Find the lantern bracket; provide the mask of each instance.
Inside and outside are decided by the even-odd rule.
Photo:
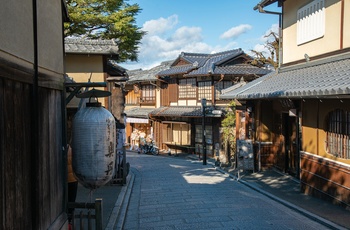
[[[73,88],[73,90],[70,94],[66,99],[66,106],[73,98],[73,97],[77,95],[83,86],[84,87],[107,87],[107,83],[105,82],[84,82],[80,83],[66,83],[64,84],[67,91],[68,88]]]

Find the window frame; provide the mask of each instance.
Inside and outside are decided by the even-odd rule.
[[[212,94],[213,96],[212,89],[212,81],[199,81],[197,82],[198,88],[198,97],[197,95],[198,100],[201,100],[203,98],[207,99],[209,101],[213,100],[212,99]]]
[[[350,159],[350,112],[342,109],[336,109],[330,112],[329,111],[326,122],[327,127],[326,128],[326,132],[325,149],[327,153],[338,158],[346,159]]]
[[[154,85],[148,84],[146,85],[141,85],[140,103],[145,104],[154,104],[156,101],[156,87]]]
[[[197,85],[196,78],[185,78],[183,79],[179,79],[178,84],[178,98],[181,99],[195,99],[197,96]]]

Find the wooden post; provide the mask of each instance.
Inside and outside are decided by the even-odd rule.
[[[102,230],[103,224],[103,207],[102,198],[96,198],[95,203],[95,208],[96,224],[96,230]]]

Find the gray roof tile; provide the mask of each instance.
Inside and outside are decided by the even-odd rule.
[[[115,41],[116,40],[111,40],[83,39],[69,38],[65,38],[65,52],[67,53],[80,54],[88,54],[117,55],[118,53],[118,46]]]
[[[151,116],[174,117],[199,117],[203,116],[202,110],[202,106],[172,106],[168,107],[161,107],[154,110],[150,113]],[[220,110],[225,111],[225,107],[221,106],[209,106],[208,105],[207,110]],[[209,115],[209,114],[207,116],[215,117],[219,117],[222,115]]]
[[[174,60],[170,61],[165,61],[163,62],[159,65],[148,70],[145,70],[139,69],[127,71],[128,75],[129,75],[129,79],[127,82],[127,84],[133,84],[137,82],[152,81],[156,81],[157,79],[157,73],[163,70],[168,69],[173,61]]]
[[[145,108],[135,107],[124,111],[124,113],[125,113],[127,117],[143,118],[147,118],[149,117],[149,113],[150,113],[156,108]]]
[[[245,55],[241,49],[232,50],[211,54],[182,53],[169,69],[162,71],[157,74],[160,76],[168,76],[181,74],[186,77],[187,76],[201,76],[211,74],[224,74],[245,75],[249,74],[256,75],[263,75],[269,73],[270,71],[263,69],[247,64],[233,64],[225,65],[225,63],[242,55]],[[183,65],[176,65],[180,59],[184,60],[190,64]],[[246,56],[245,57],[249,59],[251,58]]]
[[[305,64],[282,68],[279,72],[273,72],[251,82],[237,89],[232,89],[231,87],[223,91],[220,98],[225,99],[251,99],[274,98],[314,98],[346,95],[350,95],[350,53],[306,63]]]

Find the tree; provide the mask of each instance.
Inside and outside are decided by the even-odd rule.
[[[80,37],[94,39],[116,39],[119,49],[119,62],[123,62],[128,60],[133,61],[137,61],[138,57],[138,46],[145,32],[140,30],[141,29],[135,25],[135,17],[141,10],[138,4],[129,5],[123,0],[66,0],[70,21],[64,24],[64,35],[67,37],[71,36],[74,37]]]
[[[251,51],[255,56],[253,60],[249,61],[251,64],[257,66],[262,67],[268,65],[270,65],[274,67],[274,69],[277,69],[278,67],[280,57],[279,56],[280,45],[279,42],[280,37],[276,33],[271,31],[270,34],[269,34],[264,37],[271,38],[272,38],[265,43],[265,46],[268,50],[271,56],[267,57],[263,54],[263,52],[252,50]]]
[[[222,133],[223,143],[225,147],[225,152],[227,153],[226,160],[229,161],[235,156],[236,150],[236,106],[235,101],[231,101],[227,108],[226,112],[225,117],[222,121],[221,125],[222,127]],[[230,162],[233,163],[235,162]]]

